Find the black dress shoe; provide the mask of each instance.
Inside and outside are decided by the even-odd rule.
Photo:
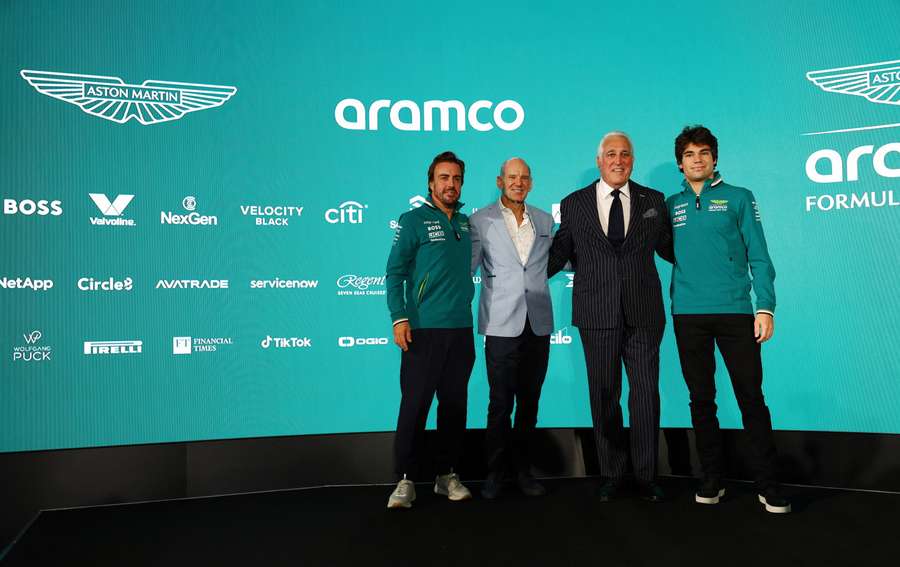
[[[661,486],[653,481],[648,483],[641,483],[639,486],[639,493],[641,498],[646,501],[654,503],[659,503],[665,501],[665,494]]]
[[[519,474],[517,478],[517,484],[521,492],[527,496],[537,497],[538,496],[542,496],[546,494],[546,490],[543,485],[538,482],[534,477],[529,474]]]
[[[613,480],[606,480],[600,487],[598,491],[598,495],[600,502],[610,502],[616,498],[619,488],[619,484]]]
[[[496,499],[499,495],[502,487],[500,475],[489,474],[481,489],[481,494],[483,498],[490,500]]]

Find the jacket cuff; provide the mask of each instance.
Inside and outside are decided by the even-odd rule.
[[[395,326],[400,323],[404,322],[408,322],[408,318],[404,317],[401,318],[393,320],[392,326]]]
[[[765,309],[761,308],[756,309],[756,314],[764,313],[769,315],[773,317],[774,319],[774,310]]]

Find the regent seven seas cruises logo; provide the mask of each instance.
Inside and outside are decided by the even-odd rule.
[[[143,125],[155,124],[179,119],[189,113],[221,106],[237,92],[237,88],[232,86],[172,82],[148,80],[140,85],[126,84],[121,78],[114,77],[28,70],[21,70],[20,75],[40,93],[78,106],[86,113],[108,120],[123,124],[134,118]]]

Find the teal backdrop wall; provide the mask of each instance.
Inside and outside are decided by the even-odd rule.
[[[900,433],[900,38],[900,3],[881,2],[643,2],[502,3],[306,2],[78,2],[34,0],[0,4],[0,181],[2,254],[0,258],[0,452],[224,438],[393,430],[399,399],[399,352],[392,343],[382,277],[396,219],[426,194],[426,169],[433,155],[450,148],[467,161],[464,213],[496,200],[495,176],[506,157],[521,156],[531,165],[536,184],[528,202],[549,211],[567,194],[596,178],[595,148],[604,131],[625,129],[635,141],[635,179],[670,195],[680,188],[672,141],[685,124],[704,123],[720,138],[719,168],[726,180],[755,191],[777,274],[776,335],[764,348],[765,390],[777,429]],[[563,273],[551,281],[557,327],[538,422],[547,428],[590,424],[584,363],[578,333],[571,325],[570,282]],[[663,426],[690,427],[689,407],[669,326],[662,348],[661,390]],[[469,427],[484,427],[488,392],[479,336],[479,358],[469,386]],[[726,427],[741,427],[727,375],[719,373],[719,417]],[[428,101],[459,101],[447,114],[446,132]],[[671,270],[659,261],[664,287]]]

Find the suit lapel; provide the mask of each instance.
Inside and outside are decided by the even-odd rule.
[[[643,187],[630,180],[631,198],[631,206],[629,223],[629,227],[623,246],[627,243],[633,234],[640,230],[643,222],[643,216],[647,209],[649,201]]]
[[[597,206],[596,187],[596,182],[580,190],[576,195],[578,196],[577,201],[581,208],[591,232],[609,247],[613,248],[604,232],[600,223],[599,215]]]

